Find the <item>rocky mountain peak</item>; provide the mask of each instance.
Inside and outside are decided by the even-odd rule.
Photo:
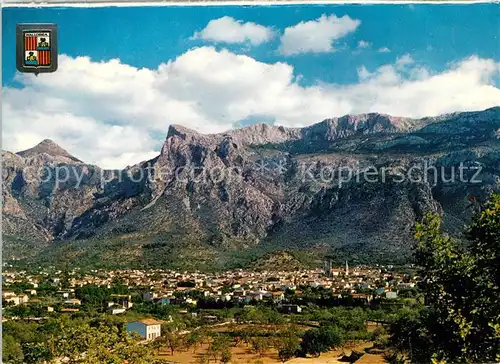
[[[45,139],[35,146],[29,149],[21,151],[15,154],[25,158],[30,157],[35,157],[44,154],[54,157],[63,157],[75,162],[82,162],[82,161],[73,156],[55,142],[50,139]]]
[[[181,139],[185,139],[189,135],[196,135],[200,134],[196,131],[192,129],[176,124],[171,124],[169,127],[167,135],[167,139],[171,137],[176,136],[180,137]]]

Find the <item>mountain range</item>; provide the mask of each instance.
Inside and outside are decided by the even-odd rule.
[[[235,267],[257,262],[265,253],[287,250],[300,258],[317,262],[324,258],[362,262],[405,262],[411,258],[414,225],[427,211],[443,214],[444,227],[449,233],[458,237],[477,206],[493,192],[500,189],[500,106],[482,111],[457,113],[418,119],[405,118],[373,113],[328,119],[304,128],[288,128],[266,124],[257,124],[223,133],[207,135],[173,124],[157,158],[120,170],[105,170],[81,161],[51,140],[45,140],[31,149],[16,153],[2,152],[3,165],[2,192],[4,258],[28,263],[84,265],[118,267],[129,266],[207,268]]]

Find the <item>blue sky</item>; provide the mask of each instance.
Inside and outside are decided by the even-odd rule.
[[[273,122],[288,126],[301,126],[346,113],[376,111],[413,117],[492,106],[499,103],[498,79],[500,8],[498,4],[449,5],[406,5],[204,6],[61,8],[3,8],[2,41],[2,66],[7,133],[3,142],[13,150],[25,148],[40,138],[51,137],[80,157],[109,166],[137,161],[157,153],[170,123],[180,123],[203,132],[218,131],[255,121]],[[15,76],[15,28],[17,23],[40,23],[57,23],[59,35],[60,70],[53,74]],[[222,23],[213,29],[214,37],[202,36],[207,24],[223,17],[237,27],[253,22],[248,40],[227,42]],[[34,126],[29,133],[16,126],[29,113],[19,100],[26,96],[31,97],[30,111],[36,115],[37,125],[45,123],[52,127]],[[297,29],[289,44],[298,48],[288,53],[282,49],[287,28]],[[84,140],[95,134],[108,135],[91,152]],[[325,49],[325,41],[314,37],[330,32],[329,49]],[[261,99],[258,90],[277,89]],[[105,107],[98,102],[104,99],[120,108]],[[131,86],[155,91],[149,93],[129,90]],[[110,139],[119,138],[127,142],[118,147]],[[83,125],[88,134],[77,135],[78,125]],[[302,51],[300,41],[306,47],[315,42],[323,43]],[[253,37],[259,32],[269,35],[258,41]],[[127,89],[118,98],[112,89]],[[394,101],[385,94],[393,94],[402,98]],[[297,28],[301,22],[309,22],[309,27]],[[196,67],[205,62],[206,73]],[[443,102],[437,105],[436,98],[443,98]],[[76,57],[89,56],[85,61]]]
[[[194,32],[203,29],[210,20],[224,16],[282,29],[305,20],[313,20],[324,14],[348,15],[363,22],[359,30],[338,41],[342,45],[350,50],[330,53],[300,55],[292,57],[282,57],[276,50],[279,39],[245,51],[237,44],[226,48],[244,53],[264,62],[286,61],[294,66],[296,72],[304,76],[306,82],[320,79],[326,82],[344,83],[356,81],[356,68],[362,65],[377,67],[409,52],[413,59],[429,66],[436,71],[442,70],[447,63],[474,54],[486,58],[497,58],[500,50],[499,30],[500,7],[496,4],[458,5],[435,5],[415,4],[410,5],[331,5],[247,7],[142,7],[82,8],[5,8],[3,16],[3,55],[13,55],[3,59],[3,84],[8,85],[12,80],[15,70],[15,25],[22,22],[52,22],[59,25],[59,52],[72,56],[87,55],[97,61],[119,58],[122,62],[138,67],[154,68],[193,47],[201,45],[202,41],[190,39]],[[354,56],[352,51],[360,40],[371,42],[373,47]],[[378,53],[377,49],[385,47],[392,49],[390,53]]]

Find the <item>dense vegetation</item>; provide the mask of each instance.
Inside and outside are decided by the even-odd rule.
[[[40,363],[57,358],[68,357],[68,363],[122,363],[127,360],[131,363],[141,364],[158,363],[163,362],[153,357],[153,351],[146,346],[141,345],[129,335],[125,331],[123,326],[104,320],[93,320],[64,317],[49,320],[43,324],[10,321],[3,324],[3,362],[16,364],[25,363]]]
[[[423,222],[417,225],[416,234],[417,243],[416,252],[417,263],[422,267],[422,289],[426,298],[426,307],[412,315],[402,316],[391,326],[392,344],[398,348],[413,362],[443,361],[453,363],[500,362],[500,259],[500,194],[495,194],[490,200],[476,215],[466,233],[469,244],[465,247],[460,246],[456,241],[441,232],[441,219],[435,215],[427,215]]]

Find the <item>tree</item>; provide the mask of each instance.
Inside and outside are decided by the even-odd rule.
[[[324,326],[319,329],[321,338],[328,347],[328,349],[335,349],[343,345],[344,341],[343,333],[339,327],[332,325],[327,325],[329,326]]]
[[[215,359],[213,360],[218,360],[219,355],[222,355],[225,351],[229,350],[230,352],[230,340],[228,336],[219,334],[214,334],[213,339],[209,346],[208,351],[209,357],[213,357]]]
[[[229,347],[225,347],[227,348],[224,348],[221,354],[221,363],[222,363],[226,364],[231,362],[232,358],[232,353],[230,348]]]
[[[292,328],[281,333],[277,346],[278,348],[278,354],[280,361],[285,362],[295,357],[300,349],[300,339],[296,331]]]
[[[319,329],[313,329],[305,332],[305,333],[302,339],[301,348],[301,353],[305,356],[309,354],[317,357],[322,353],[326,352],[330,349],[322,339]]]
[[[196,363],[199,364],[208,364],[209,362],[209,355],[205,353],[205,354],[200,355],[198,358]]]
[[[344,342],[343,334],[339,327],[332,325],[326,325],[328,326],[323,326],[318,329],[313,329],[306,332],[303,337],[301,345],[301,350],[304,355],[310,354],[317,357],[322,353],[328,352],[331,349],[341,346]]]
[[[466,233],[469,241],[470,250],[474,263],[472,271],[473,289],[471,300],[473,304],[473,319],[471,333],[472,341],[470,347],[470,353],[473,360],[482,361],[500,361],[500,241],[500,194],[492,195],[492,197],[483,210],[474,220]]]
[[[252,350],[262,356],[270,348],[270,344],[268,339],[263,337],[256,337],[251,340],[251,342]]]
[[[33,322],[15,321],[7,321],[2,324],[4,334],[8,334],[15,338],[21,344],[29,342],[34,342],[39,335],[37,332],[37,324]]]
[[[283,349],[279,349],[278,354],[279,360],[283,363],[284,363],[290,360],[295,357],[295,352],[293,352],[285,348],[281,348]]]
[[[417,317],[409,319],[400,318],[391,328],[392,342],[406,350],[411,360],[419,362],[429,362],[433,360],[442,360],[452,362],[492,362],[500,360],[500,306],[498,298],[500,294],[499,284],[500,228],[500,195],[495,194],[476,215],[466,233],[469,244],[464,249],[453,239],[441,232],[441,218],[433,214],[426,215],[423,222],[416,225],[416,262],[421,268],[422,286],[427,306]]]
[[[408,357],[418,363],[431,362],[431,352],[429,349],[433,346],[431,337],[427,326],[423,323],[427,322],[426,316],[429,311],[423,310],[423,312],[417,311],[406,311],[399,314],[391,324],[389,329],[390,335],[389,340],[389,344],[397,350],[393,353],[395,358],[404,357],[406,352]]]
[[[40,343],[26,343],[22,345],[22,349],[24,354],[24,358],[25,362],[30,363],[40,363],[48,361],[51,359],[50,349],[43,343],[39,342]]]
[[[2,363],[9,363],[13,364],[22,363],[24,358],[22,349],[20,343],[15,340],[11,335],[6,335],[4,334],[2,338]]]
[[[171,355],[174,355],[175,351],[181,349],[184,345],[184,341],[182,337],[171,332],[167,332],[157,340],[161,342],[161,343],[169,348],[171,352]]]
[[[390,335],[388,334],[386,329],[382,326],[377,328],[372,332],[372,340],[374,343],[374,347],[377,348],[381,349],[385,349],[389,343]]]
[[[160,339],[152,341],[149,345],[149,348],[155,352],[157,356],[159,353],[163,345]]]
[[[49,332],[46,347],[50,353],[48,354],[42,351],[41,355],[47,355],[51,357],[68,357],[68,363],[80,363],[84,364],[103,363],[123,363],[126,359],[129,364],[149,364],[160,362],[152,356],[153,352],[146,346],[141,344],[127,333],[122,326],[100,321],[94,322],[82,320],[73,320],[61,319],[51,323],[45,329]],[[36,347],[32,349],[32,353],[37,353]],[[26,361],[31,363],[34,361]]]
[[[101,308],[105,307],[106,302],[110,300],[110,293],[108,289],[95,285],[85,285],[85,286],[77,288],[75,292],[76,297],[80,299],[84,302],[84,308],[89,311],[103,309]]]
[[[186,341],[186,346],[189,348],[193,347],[193,353],[197,351],[196,350],[199,344],[201,344],[203,339],[202,334],[198,331],[193,331],[187,336]]]
[[[243,329],[240,334],[241,339],[246,345],[248,347],[251,341],[252,335],[252,328],[245,328],[247,329]]]

